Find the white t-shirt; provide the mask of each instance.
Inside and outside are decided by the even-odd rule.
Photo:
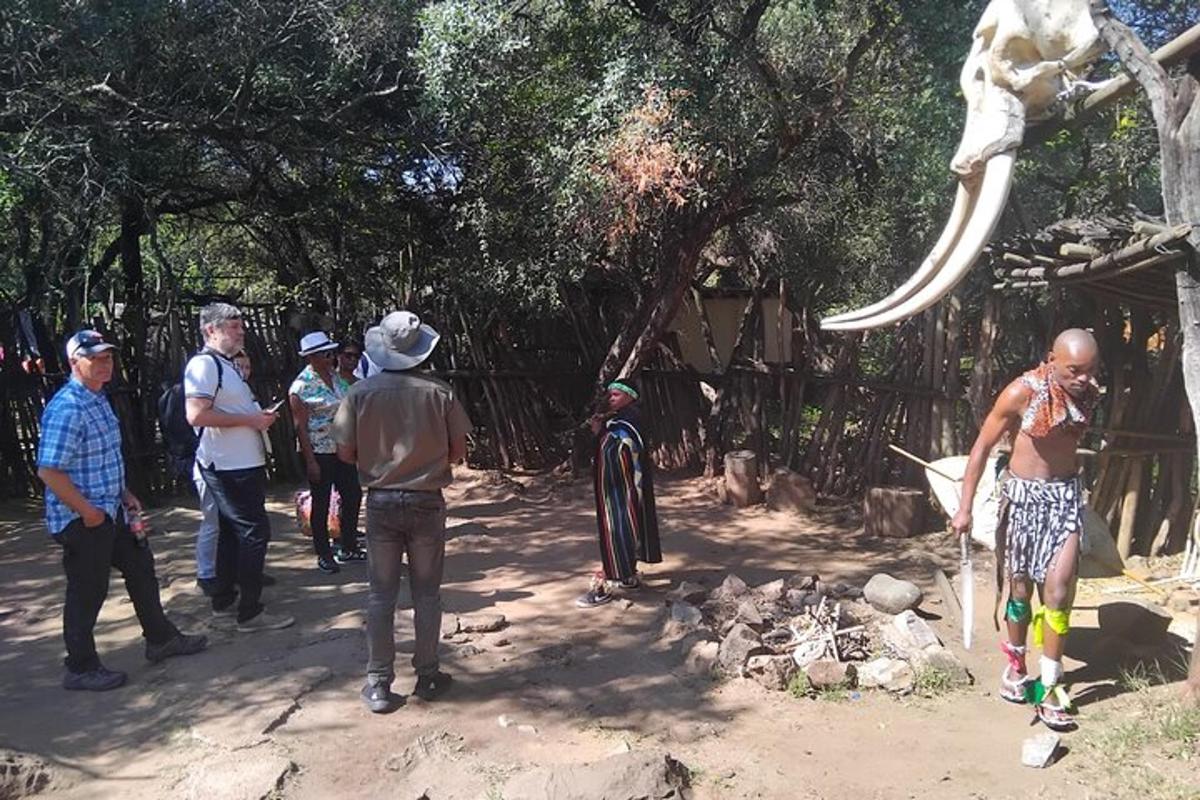
[[[205,351],[192,357],[185,368],[184,389],[186,397],[214,399],[213,408],[218,411],[233,414],[252,414],[262,409],[231,360],[212,351]],[[208,427],[195,429],[200,436],[196,457],[197,462],[202,466],[218,470],[246,469],[264,466],[266,462],[262,435],[253,428],[246,426],[232,427]],[[218,392],[218,368],[214,356],[221,361],[220,388]]]
[[[382,371],[365,352],[361,356],[358,364],[352,373],[358,378],[363,379],[377,374]]]

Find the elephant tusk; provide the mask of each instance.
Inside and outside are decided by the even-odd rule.
[[[889,310],[910,297],[927,284],[941,267],[947,256],[958,241],[966,220],[975,206],[980,185],[977,180],[971,188],[960,180],[951,214],[945,228],[929,254],[907,281],[884,299],[863,308],[825,318],[821,323],[822,327],[871,317]]]
[[[970,217],[950,254],[933,276],[914,294],[887,310],[875,315],[841,322],[823,321],[822,328],[829,330],[856,331],[883,327],[904,320],[934,305],[953,289],[968,273],[990,238],[1004,211],[1011,186],[1017,150],[1009,150],[993,156],[986,163],[985,170]]]

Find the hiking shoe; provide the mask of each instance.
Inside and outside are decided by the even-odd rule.
[[[173,656],[198,654],[207,647],[207,638],[202,635],[188,635],[181,633],[176,633],[173,637],[158,645],[147,643],[145,653],[148,660],[154,663],[158,663]]]
[[[612,594],[604,590],[590,590],[575,600],[577,607],[586,609],[598,607],[609,603],[613,598]]]
[[[68,671],[64,674],[62,685],[64,689],[75,691],[107,691],[115,689],[125,684],[128,676],[124,672],[108,670],[101,665],[95,669],[79,673]]]
[[[340,568],[336,562],[335,558],[320,556],[317,561],[317,567],[320,572],[327,574],[334,574],[340,572]]]
[[[250,633],[287,628],[294,624],[295,620],[293,616],[269,614],[263,610],[254,617],[237,623],[237,631],[245,633]]]
[[[635,573],[633,576],[619,581],[619,588],[627,590],[634,590],[640,588],[640,577]]]
[[[592,576],[589,590],[583,595],[576,599],[576,606],[580,608],[594,608],[609,603],[613,598],[607,588],[607,584],[601,572]]]
[[[453,680],[451,676],[440,671],[430,675],[419,676],[413,692],[414,695],[426,701],[434,701],[448,690]]]
[[[335,550],[333,558],[339,564],[347,564],[355,562],[365,562],[367,558],[367,552],[358,548],[348,550],[340,547]]]
[[[390,689],[390,684],[378,684],[366,683],[359,694],[368,708],[372,713],[381,714],[393,710],[403,704],[403,698],[392,693]]]
[[[219,619],[224,619],[235,618],[237,613],[237,604],[236,601],[220,609],[216,608],[212,608],[212,617]]]
[[[205,596],[210,597],[215,593],[217,583],[216,578],[197,578],[196,583],[197,585]]]

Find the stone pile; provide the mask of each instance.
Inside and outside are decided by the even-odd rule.
[[[904,693],[914,690],[920,673],[936,669],[939,688],[970,683],[970,675],[924,620],[911,609],[922,600],[918,587],[885,575],[873,577],[867,598],[859,587],[826,583],[815,575],[791,575],[752,588],[736,575],[730,574],[712,591],[686,580],[670,593],[663,637],[682,641],[683,669],[692,674],[750,678],[768,689],[782,691],[793,685],[799,672],[805,673],[802,684],[814,690],[861,687]]]

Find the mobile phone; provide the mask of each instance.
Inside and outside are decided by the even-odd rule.
[[[276,413],[282,406],[286,402],[286,398],[275,401],[264,410],[270,413]]]

